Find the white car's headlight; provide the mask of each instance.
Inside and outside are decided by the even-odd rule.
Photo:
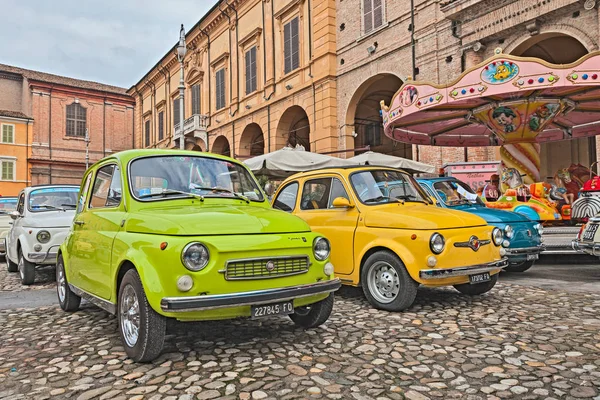
[[[38,232],[36,236],[37,241],[41,243],[47,243],[50,241],[51,235],[48,231],[44,230],[42,230]]]
[[[316,237],[313,242],[313,248],[314,256],[317,260],[322,261],[326,260],[330,254],[330,243],[326,238],[322,237]]]
[[[444,250],[445,246],[445,241],[444,237],[440,234],[436,232],[430,237],[430,248],[435,254],[439,254]]]
[[[209,261],[209,252],[207,248],[203,244],[196,242],[192,242],[185,246],[183,250],[181,258],[184,265],[188,269],[196,272],[205,268]]]
[[[495,245],[500,247],[503,241],[504,237],[502,230],[496,227],[496,228],[493,229],[492,234],[492,239]]]
[[[544,230],[543,225],[539,223],[535,225],[535,227],[539,234],[542,235]]]
[[[514,230],[512,226],[508,225],[507,224],[504,228],[504,234],[507,239],[512,239],[514,235]]]

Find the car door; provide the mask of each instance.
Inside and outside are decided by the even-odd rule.
[[[331,243],[331,262],[333,263],[336,274],[350,275],[355,268],[353,255],[354,237],[359,216],[359,212],[348,193],[348,189],[339,176],[329,176],[319,178],[307,179],[302,185],[302,190],[295,214],[307,221],[313,231],[323,234]],[[342,197],[348,200],[351,206],[342,208],[334,208],[333,199]]]
[[[23,230],[24,217],[26,212],[25,201],[25,193],[23,190],[19,195],[19,197],[16,210],[18,211],[20,216],[16,219],[11,221],[12,225],[10,230],[7,236],[7,257],[15,263],[18,263],[18,259],[17,244],[18,239]]]
[[[113,162],[98,168],[93,180],[89,200],[86,204],[86,210],[75,216],[73,229],[74,233],[73,239],[77,244],[77,250],[73,254],[71,263],[79,272],[79,278],[80,288],[94,295],[104,299],[110,299],[112,286],[111,275],[112,247],[114,239],[119,230],[125,213],[122,201],[122,184],[120,167]]]

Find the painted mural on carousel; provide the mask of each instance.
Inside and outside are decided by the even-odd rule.
[[[600,181],[590,172],[590,168],[580,165],[566,165],[550,179],[540,176],[540,143],[554,141],[568,140],[600,134],[600,52],[591,53],[570,65],[554,65],[538,59],[505,55],[497,48],[493,57],[464,73],[456,80],[446,85],[409,81],[393,96],[389,105],[381,102],[384,133],[394,140],[420,145],[472,147],[483,146],[500,146],[501,164],[501,182],[496,189],[489,185],[488,190],[496,190],[496,198],[482,193],[482,198],[490,207],[514,210],[541,221],[569,221],[573,218],[584,219],[600,211]]]

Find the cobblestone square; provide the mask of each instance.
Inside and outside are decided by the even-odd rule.
[[[415,306],[405,313],[389,313],[370,308],[360,289],[344,287],[337,293],[334,311],[329,321],[321,328],[305,331],[297,328],[286,318],[194,323],[170,323],[164,353],[153,364],[136,364],[127,359],[119,341],[116,318],[87,303],[76,314],[63,313],[57,305],[0,311],[0,399],[46,399],[50,398],[93,399],[291,399],[310,398],[349,399],[442,399],[455,398],[478,399],[551,399],[600,398],[600,295],[549,290],[510,283],[501,283],[487,295],[475,297],[464,296],[451,289],[420,289]],[[27,294],[53,286],[51,269],[40,275]],[[14,275],[1,272],[2,293],[21,290]]]

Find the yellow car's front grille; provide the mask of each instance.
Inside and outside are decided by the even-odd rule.
[[[227,262],[224,272],[226,280],[237,280],[260,279],[272,278],[307,273],[310,263],[308,256],[290,256],[288,257],[258,258],[231,260]]]

